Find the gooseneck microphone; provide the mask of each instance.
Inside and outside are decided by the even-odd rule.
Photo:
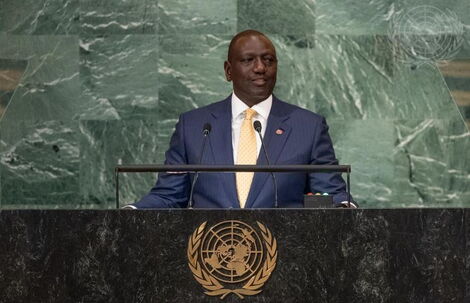
[[[259,135],[262,146],[262,148],[264,152],[266,160],[268,165],[270,165],[270,163],[268,155],[265,147],[263,138],[261,133],[262,127],[262,126],[260,122],[261,121],[255,120],[253,124],[254,129],[256,130]],[[277,188],[277,184],[275,176],[273,172],[269,173],[271,174],[273,180],[274,190],[275,203],[274,207],[277,208],[278,208],[278,199]]]
[[[203,138],[203,142],[201,152],[199,158],[198,164],[201,164],[203,157],[204,152],[207,139],[207,138],[211,131],[211,124],[209,123],[205,123],[203,127],[203,132],[202,130]],[[194,176],[192,184],[191,183],[190,194],[188,204],[188,208],[192,208],[193,202],[193,196],[194,188],[198,178],[200,172],[196,172],[195,176]]]

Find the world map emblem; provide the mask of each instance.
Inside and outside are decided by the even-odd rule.
[[[258,294],[271,275],[276,266],[277,256],[277,242],[271,231],[263,224],[257,221],[255,228],[241,221],[233,220],[219,222],[207,229],[207,221],[202,223],[192,234],[189,238],[187,253],[189,267],[195,279],[205,289],[204,293],[210,296],[218,296],[222,299],[232,293],[243,299],[244,297]]]

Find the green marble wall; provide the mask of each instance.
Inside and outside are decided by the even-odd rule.
[[[276,45],[280,61],[276,96],[327,116],[339,159],[353,168],[352,186],[354,195],[363,207],[445,207],[470,206],[470,135],[462,114],[469,112],[465,100],[460,102],[461,113],[449,89],[458,85],[459,91],[470,92],[470,76],[446,77],[437,65],[429,64],[411,66],[398,60],[388,38],[388,27],[394,15],[424,4],[455,13],[464,26],[464,42],[452,59],[457,62],[470,62],[470,2],[466,0],[448,2],[443,0],[423,1],[280,0],[272,1],[246,0],[157,0],[153,1],[29,0],[22,1],[0,0],[0,208],[114,208],[114,188],[113,171],[116,164],[161,163],[172,131],[179,113],[220,100],[231,92],[231,85],[224,80],[223,63],[230,38],[238,31],[253,28],[267,33]],[[121,202],[131,202],[147,192],[154,182],[154,174],[123,175],[121,187]]]

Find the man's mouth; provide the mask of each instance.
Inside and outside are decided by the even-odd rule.
[[[266,80],[262,78],[260,78],[252,80],[253,83],[258,86],[261,86],[266,84]]]

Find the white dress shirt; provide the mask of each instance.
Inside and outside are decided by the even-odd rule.
[[[241,126],[243,121],[245,117],[244,111],[249,108],[246,104],[242,101],[233,93],[231,98],[232,106],[232,144],[234,165],[237,163],[237,157]],[[261,133],[264,139],[265,132],[267,125],[268,118],[272,105],[272,94],[267,99],[253,106],[252,109],[258,113],[253,117],[253,123],[256,119],[261,123],[262,129]],[[261,142],[259,136],[255,130],[257,146],[257,155],[259,155],[261,148]]]

